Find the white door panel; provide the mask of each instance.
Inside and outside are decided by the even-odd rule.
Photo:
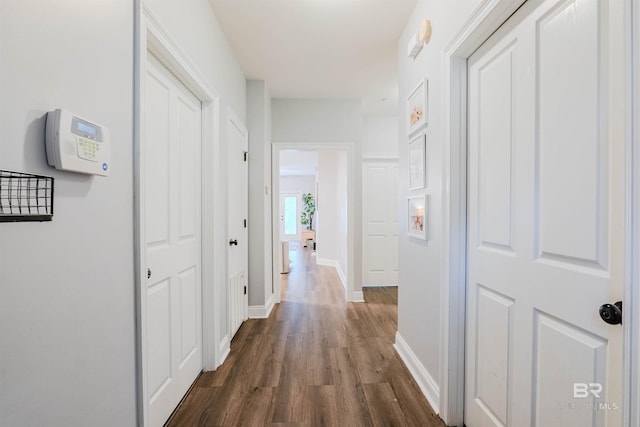
[[[146,300],[144,310],[146,333],[146,381],[150,427],[163,425],[202,369],[201,339],[201,300],[200,215],[201,104],[162,64],[149,54],[146,69],[144,109],[144,196],[144,222],[146,241],[146,260],[150,275],[145,284]]]
[[[398,216],[397,211],[398,189],[398,168],[397,161],[368,161],[363,164],[363,238],[364,258],[363,263],[365,284],[374,285],[398,284]]]
[[[248,316],[248,285],[247,281],[248,261],[248,160],[246,155],[248,148],[248,134],[243,124],[235,117],[230,117],[228,124],[228,221],[228,235],[230,240],[228,256],[229,279],[228,296],[230,339],[234,336],[241,324]]]
[[[622,299],[623,203],[623,139],[615,131],[625,94],[613,92],[610,82],[623,78],[619,39],[623,27],[621,9],[614,1],[585,0],[569,1],[529,1],[469,59],[468,258],[465,422],[466,426],[616,427],[622,424],[622,326],[605,324],[598,315],[600,305]],[[601,396],[574,394],[574,383],[602,384]]]

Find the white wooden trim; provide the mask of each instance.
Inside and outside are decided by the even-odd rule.
[[[273,294],[271,294],[268,299],[265,305],[249,306],[249,318],[254,319],[264,319],[269,318],[271,312],[275,304],[274,305],[275,298]]]
[[[445,50],[443,58],[443,122],[445,134],[443,156],[443,229],[441,305],[445,314],[441,323],[439,415],[447,425],[463,425],[464,413],[464,350],[466,299],[466,161],[467,58],[522,5],[523,0],[485,0],[479,6]],[[640,199],[637,195],[640,184],[640,147],[637,125],[640,119],[638,99],[640,95],[638,73],[640,66],[636,55],[634,68],[627,82],[629,89],[626,93],[632,93],[632,81],[635,92],[633,120],[635,127],[633,137],[627,138],[627,148],[631,165],[627,165],[627,195],[628,199],[627,216],[632,236],[627,243],[626,259],[628,279],[625,284],[625,316],[629,319],[625,324],[625,389],[626,427],[640,425],[640,411],[635,404],[640,398],[639,348],[640,332],[638,325],[640,310],[640,297],[633,291],[639,289],[640,273],[638,265],[632,265],[640,252]],[[633,10],[633,49],[637,52],[640,45],[640,13],[631,0],[625,0],[626,7]],[[630,45],[626,54],[630,56],[632,50]],[[629,29],[627,39],[632,37]]]
[[[640,6],[637,2],[625,1],[625,16],[629,17],[625,33],[625,37],[629,42],[625,53],[630,59],[627,70],[626,83],[630,90],[626,91],[630,96],[627,107],[630,111],[627,118],[631,125],[627,137],[627,142],[625,156],[627,160],[626,187],[626,195],[629,199],[625,226],[631,231],[627,235],[626,277],[624,295],[624,335],[625,349],[624,358],[625,362],[624,376],[627,381],[625,385],[625,399],[623,405],[625,409],[625,416],[624,425],[628,427],[635,426],[640,426],[640,408],[637,403],[640,399],[640,265],[636,262],[640,256],[640,93]]]
[[[213,223],[219,219],[214,206],[222,204],[216,185],[221,179],[214,174],[220,169],[219,154],[219,95],[189,57],[178,47],[147,5],[141,0],[136,0],[135,7],[136,21],[134,55],[134,150],[135,226],[134,230],[135,242],[136,295],[137,343],[137,395],[139,407],[138,425],[147,425],[148,415],[145,362],[146,358],[145,318],[141,315],[146,311],[146,299],[142,287],[146,280],[145,269],[146,259],[144,228],[144,194],[143,178],[145,173],[141,155],[144,151],[144,139],[142,121],[144,116],[143,105],[147,57],[147,51],[151,53],[181,81],[202,102],[202,207],[202,218],[214,218]],[[202,298],[202,351],[203,369],[213,370],[222,363],[218,343],[219,332],[216,318],[220,275],[215,273],[224,266],[216,255],[213,243],[218,237],[210,221],[202,221],[201,228],[202,236],[213,236],[213,240],[201,238]]]
[[[399,332],[396,333],[394,348],[409,370],[427,400],[436,414],[440,413],[439,402],[439,388],[436,382],[431,376],[422,364],[417,356],[403,338]]]
[[[223,338],[218,345],[219,350],[219,354],[217,356],[220,365],[225,361],[230,352],[230,343],[229,336],[228,334],[223,337]]]
[[[285,150],[318,151],[332,150],[337,151],[345,151],[347,155],[347,174],[348,234],[347,263],[350,267],[346,279],[346,300],[351,301],[354,296],[355,282],[354,272],[356,268],[362,268],[361,264],[356,267],[355,262],[355,251],[354,244],[355,228],[357,223],[354,212],[356,203],[354,186],[357,178],[355,175],[356,171],[355,162],[361,159],[355,159],[355,150],[354,143],[347,142],[343,143],[322,143],[286,142],[272,142],[272,162],[271,166],[272,188],[271,194],[272,208],[272,250],[274,255],[272,259],[273,269],[274,294],[276,295],[276,303],[280,303],[280,278],[279,257],[274,254],[279,254],[279,202],[276,198],[280,192],[279,174],[280,166],[280,151]]]
[[[362,161],[365,162],[371,162],[382,161],[395,162],[399,161],[399,157],[396,155],[363,155],[362,157]]]
[[[354,302],[360,303],[365,302],[364,298],[364,294],[363,291],[353,291],[352,296],[350,301],[356,303]]]
[[[332,267],[337,269],[338,265],[338,264],[337,260],[335,260],[324,258],[316,258],[316,264],[319,265]]]

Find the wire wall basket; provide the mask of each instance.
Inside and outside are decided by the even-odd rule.
[[[0,222],[46,221],[51,221],[53,216],[54,178],[45,176],[2,170],[0,170]]]

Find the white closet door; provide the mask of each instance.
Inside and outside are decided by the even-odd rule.
[[[248,136],[246,128],[236,117],[231,117],[227,124],[228,130],[228,234],[230,240],[228,248],[229,284],[228,292],[229,300],[229,327],[230,339],[234,336],[244,320],[248,319],[248,284],[247,280],[248,262],[248,169],[249,158],[247,153],[248,147]]]
[[[466,426],[615,427],[622,425],[622,326],[606,324],[599,316],[599,306],[622,299],[623,200],[623,126],[619,118],[624,96],[617,81],[623,81],[621,2],[603,0],[549,1],[529,1],[469,59],[469,116],[468,289],[465,420]]]
[[[398,284],[398,162],[394,161],[364,161],[363,166],[363,253],[364,281],[365,285],[381,285]]]
[[[144,288],[146,303],[143,307],[146,343],[145,373],[150,426],[162,426],[180,401],[202,369],[201,267],[201,104],[153,55],[149,54],[146,70],[144,107],[144,153],[144,220],[148,277]]]

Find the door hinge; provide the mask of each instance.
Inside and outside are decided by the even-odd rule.
[[[248,155],[248,151],[244,151],[243,154],[245,163],[247,161]]]
[[[247,286],[244,286],[244,295],[248,294],[247,293]]]
[[[244,228],[247,228],[247,219],[245,219],[243,220]]]

